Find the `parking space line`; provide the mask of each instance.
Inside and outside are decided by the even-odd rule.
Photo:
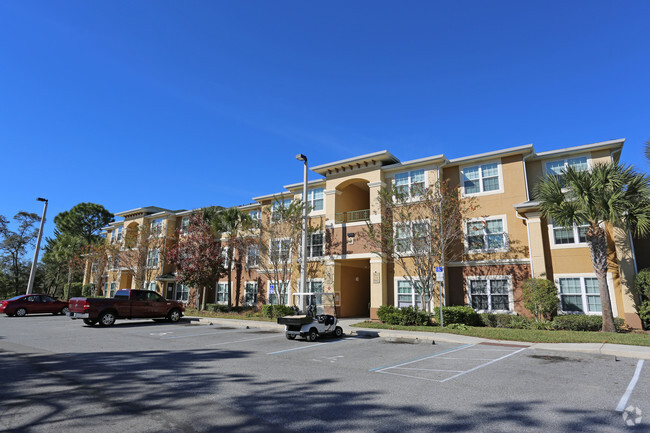
[[[423,380],[435,382],[441,382],[441,381],[437,379],[423,378],[425,377],[406,375],[408,374],[395,373],[388,371],[383,370],[379,370],[374,372],[379,373],[393,375],[421,380]]]
[[[419,358],[409,361],[402,363],[387,366],[371,369],[370,368],[369,372],[382,372],[382,370],[399,367],[423,360],[428,359],[439,356],[444,354],[453,352],[467,348],[472,346],[472,344],[466,344],[458,347],[442,351],[435,354]]]
[[[418,370],[423,371],[427,371],[446,372],[461,372],[464,370],[453,370],[439,369],[435,369],[415,368],[411,368],[397,367],[394,369],[401,370],[412,370],[416,371]]]
[[[644,364],[644,360],[639,360],[637,364],[635,372],[624,394],[621,398],[617,407],[616,406],[616,411],[620,412],[624,411],[626,405],[636,385],[640,375],[642,368]]]
[[[213,335],[217,335],[222,334],[228,332],[238,332],[236,331],[227,331],[223,332],[212,332],[206,333],[192,334],[175,336],[165,337],[161,337],[160,339],[162,340],[171,339],[186,338],[198,336]]]
[[[493,358],[465,358],[445,357],[441,357],[437,359],[441,359],[454,360],[475,361],[489,361],[495,359]]]
[[[266,339],[273,338],[277,338],[278,336],[279,335],[275,335],[271,336],[262,337],[247,339],[231,341],[227,342],[223,342],[205,345],[205,347],[219,346],[220,345],[231,344],[250,341]]]
[[[289,349],[273,352],[267,353],[267,355],[274,355],[293,351],[302,350],[313,348],[315,348],[319,346],[337,343],[343,342],[351,340],[356,338],[343,338],[345,339],[341,339],[334,341],[318,343],[306,346],[303,346],[295,348]]]
[[[484,367],[493,363],[497,362],[506,358],[514,355],[526,349],[527,348],[523,348],[508,354],[475,367],[440,381],[441,382],[445,382],[463,375],[474,371]]]

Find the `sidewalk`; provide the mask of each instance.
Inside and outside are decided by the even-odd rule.
[[[650,347],[644,346],[635,346],[604,343],[535,343],[512,341],[493,340],[475,337],[444,333],[377,329],[354,327],[350,325],[367,320],[364,318],[353,318],[349,319],[339,319],[339,325],[343,328],[345,335],[351,335],[388,338],[398,338],[423,341],[440,341],[463,344],[473,344],[484,343],[516,345],[533,349],[574,352],[617,356],[650,360]],[[272,322],[246,320],[185,316],[184,319],[197,324],[206,325],[213,324],[239,328],[253,328],[272,329],[282,333],[285,326]]]

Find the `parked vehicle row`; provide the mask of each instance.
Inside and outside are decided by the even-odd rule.
[[[22,317],[28,314],[42,313],[61,314],[68,314],[68,302],[58,300],[49,296],[41,294],[29,294],[16,296],[7,300],[0,301],[0,314],[4,313],[9,316],[14,316]]]
[[[91,325],[111,326],[119,319],[135,319],[148,318],[155,319],[164,318],[173,323],[179,322],[186,308],[183,303],[176,301],[170,301],[155,292],[143,290],[132,290],[124,289],[117,291],[113,298],[87,298],[83,297],[73,298],[68,302],[57,300],[49,296],[40,294],[21,295],[0,302],[0,313],[4,313],[8,316],[22,317],[28,314],[42,313],[63,314],[68,315],[72,320],[83,319],[84,324]]]

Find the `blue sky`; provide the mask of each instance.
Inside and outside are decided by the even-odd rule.
[[[54,215],[81,202],[97,202],[114,212],[150,205],[173,209],[249,204],[252,197],[282,191],[282,186],[302,181],[302,164],[294,156],[304,152],[313,166],[386,149],[403,161],[443,153],[450,158],[532,143],[538,152],[625,137],[622,161],[647,170],[642,148],[650,136],[650,1],[319,1],[53,1],[5,0],[0,3],[0,139],[2,167],[0,171],[0,214],[10,217],[22,210],[40,214],[43,206],[34,199],[39,196],[50,199],[45,235],[51,235]]]

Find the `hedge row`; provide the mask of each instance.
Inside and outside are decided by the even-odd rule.
[[[540,322],[519,315],[486,313],[479,314],[469,306],[455,306],[453,307],[443,307],[443,322],[445,326],[450,325],[481,326],[501,328],[581,331],[599,331],[602,327],[602,317],[580,314],[563,315],[557,316],[551,321]],[[392,325],[412,326],[435,325],[439,324],[440,310],[437,306],[430,318],[426,312],[413,307],[399,308],[390,305],[380,307],[377,314],[380,320],[384,323]],[[616,329],[621,329],[624,324],[623,319],[615,318]]]

